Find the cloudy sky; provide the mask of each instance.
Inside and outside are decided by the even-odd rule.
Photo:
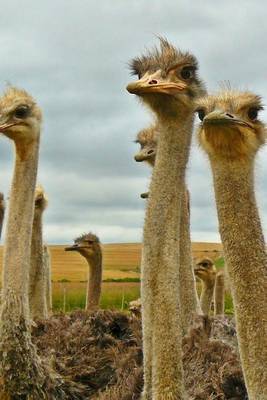
[[[31,92],[43,109],[44,116],[39,171],[39,181],[47,192],[50,202],[45,217],[45,240],[50,243],[68,243],[78,234],[91,230],[98,234],[104,243],[141,241],[145,202],[138,197],[147,188],[151,172],[148,167],[132,160],[138,146],[133,141],[138,130],[149,124],[150,114],[124,89],[130,78],[126,62],[157,42],[156,35],[163,35],[183,50],[190,50],[197,56],[200,66],[200,75],[206,82],[209,90],[215,91],[221,81],[230,81],[234,87],[252,90],[262,95],[266,104],[267,92],[267,55],[266,46],[267,28],[266,19],[267,3],[249,0],[190,2],[186,0],[115,0],[50,0],[46,1],[26,0],[9,0],[2,8],[0,18],[0,81],[1,91],[8,82],[20,86]],[[188,173],[188,185],[191,192],[191,212],[192,238],[196,241],[219,241],[218,228],[209,165],[203,154],[194,143]],[[265,148],[257,160],[257,195],[265,231],[267,227],[267,148]],[[3,137],[0,146],[0,190],[8,196],[13,166],[14,156],[11,143]],[[262,117],[267,122],[267,112],[262,112]]]

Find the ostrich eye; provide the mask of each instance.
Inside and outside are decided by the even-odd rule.
[[[15,117],[21,119],[26,118],[29,114],[30,109],[29,108],[28,106],[22,105],[24,106],[20,106],[15,109],[14,114]]]
[[[205,111],[203,109],[199,109],[198,111],[197,109],[198,116],[201,121],[203,121],[205,116]]]
[[[257,119],[259,111],[259,109],[255,107],[253,107],[249,109],[247,114],[249,119],[253,121]]]
[[[208,267],[208,263],[204,262],[203,264],[202,262],[203,267],[206,267],[204,268]]]
[[[183,68],[182,69],[180,73],[180,74],[182,78],[182,79],[186,80],[190,79],[194,77],[194,68],[191,66],[187,66]]]

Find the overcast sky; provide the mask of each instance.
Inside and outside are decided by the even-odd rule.
[[[45,1],[27,0],[21,1],[9,0],[2,7],[0,17],[0,83],[2,91],[7,82],[23,87],[31,93],[42,107],[44,115],[38,181],[44,186],[49,198],[49,205],[45,217],[45,238],[48,243],[69,243],[76,235],[91,230],[98,234],[102,242],[131,242],[141,241],[145,202],[139,198],[139,194],[147,189],[151,172],[146,165],[134,162],[133,157],[138,147],[133,141],[138,130],[148,125],[151,118],[149,114],[134,97],[125,91],[125,86],[132,79],[126,66],[129,60],[157,42],[155,35],[162,35],[182,50],[190,50],[199,60],[201,77],[205,80],[210,91],[215,91],[221,81],[230,81],[233,87],[252,90],[262,95],[266,104],[267,92],[267,53],[266,48],[267,26],[266,19],[267,3],[242,0],[207,1],[157,0],[150,1],[142,0],[49,0]],[[191,195],[191,217],[192,239],[196,241],[219,241],[218,228],[209,163],[194,143],[192,151],[187,180]],[[267,228],[267,148],[261,151],[257,164],[257,195],[265,232]],[[0,148],[0,189],[8,197],[14,161],[13,145],[2,136]],[[262,112],[262,117],[267,122],[267,112]]]

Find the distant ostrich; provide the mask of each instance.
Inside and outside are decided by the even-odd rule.
[[[2,230],[4,217],[5,211],[5,207],[4,194],[0,192],[0,240],[1,238]]]
[[[135,142],[139,144],[140,148],[139,152],[135,154],[134,158],[136,162],[141,162],[145,161],[153,168],[155,163],[156,152],[158,137],[159,133],[156,125],[151,125],[150,127],[142,129],[137,135]],[[144,199],[148,198],[150,192],[144,192],[146,193],[141,193],[140,197]]]
[[[30,313],[32,318],[48,318],[48,312],[46,294],[46,285],[47,287],[46,274],[44,260],[43,237],[43,232],[42,221],[43,213],[46,208],[48,203],[46,195],[42,187],[38,186],[35,191],[35,204],[31,246],[31,265],[30,269],[29,292],[29,297]]]
[[[216,275],[215,285],[214,292],[214,314],[217,315],[222,315],[224,314],[225,294],[225,276],[224,271],[218,271]]]
[[[214,296],[214,290],[216,278],[216,269],[214,264],[212,260],[208,258],[205,258],[198,261],[195,266],[194,271],[196,276],[201,280],[202,284],[202,288],[200,300],[200,304],[202,311],[205,315],[209,315],[210,310],[212,301]]]
[[[201,308],[199,303],[193,269],[192,254],[190,234],[190,195],[188,190],[186,189],[182,197],[181,210],[180,233],[180,262],[181,274],[183,277],[183,281],[180,289],[181,297],[182,325],[184,334],[186,333],[190,324],[191,324],[196,313],[201,313]],[[135,156],[135,161],[147,161],[154,168],[156,158],[158,141],[159,139],[159,128],[156,123],[148,128],[144,129],[137,134],[136,143],[140,143],[140,151]],[[141,195],[143,198],[148,197],[148,192],[147,196]]]
[[[190,53],[183,53],[172,46],[164,39],[160,39],[161,48],[152,50],[140,58],[134,59],[131,64],[133,73],[139,76],[139,81],[130,83],[127,87],[128,91],[139,96],[153,111],[156,115],[160,132],[155,165],[153,171],[145,219],[143,249],[141,266],[142,282],[141,287],[142,301],[144,367],[144,389],[142,398],[146,400],[153,398],[153,400],[174,399],[178,400],[184,398],[184,390],[182,360],[181,333],[182,323],[180,301],[179,279],[183,280],[179,273],[179,241],[181,206],[182,197],[184,192],[184,176],[189,153],[193,123],[194,99],[204,92],[202,84],[197,76],[197,61]]]
[[[220,231],[232,292],[236,318],[238,342],[243,370],[250,400],[263,400],[267,398],[267,346],[266,342],[267,332],[267,321],[266,317],[267,303],[267,258],[265,244],[255,198],[254,189],[254,163],[256,154],[265,142],[265,129],[263,124],[258,118],[258,113],[262,108],[261,98],[249,92],[242,92],[227,90],[215,96],[207,96],[200,100],[198,106],[198,112],[201,123],[198,134],[200,145],[208,155],[212,169]]]
[[[159,132],[156,125],[151,125],[150,127],[143,129],[138,133],[136,138],[135,143],[138,143],[140,145],[140,149],[138,153],[137,152],[135,156],[134,155],[135,161],[140,162],[146,161],[150,166],[154,167],[155,163],[157,144],[158,140]]]
[[[98,237],[92,233],[88,233],[81,236],[75,239],[74,245],[69,247],[65,248],[66,251],[75,251],[79,252],[82,256],[86,258],[89,268],[89,276],[87,289],[86,304],[86,310],[95,310],[99,308],[100,298],[101,293],[102,275],[102,251],[100,242]]]
[[[46,290],[46,303],[47,307],[48,315],[52,313],[52,286],[51,267],[51,259],[49,250],[48,245],[44,244],[43,247],[43,262],[45,274]]]

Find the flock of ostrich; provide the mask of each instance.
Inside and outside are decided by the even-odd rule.
[[[102,252],[99,238],[91,232],[80,236],[65,251],[78,251],[88,261],[89,269],[86,310],[79,310],[66,314],[52,314],[51,270],[49,252],[42,239],[42,217],[47,205],[46,192],[36,182],[42,114],[35,100],[25,90],[9,87],[0,99],[0,132],[14,142],[16,157],[11,189],[4,247],[0,326],[0,400],[74,399],[127,400],[267,400],[267,259],[263,234],[254,193],[254,162],[258,151],[266,141],[266,128],[257,116],[263,105],[260,97],[248,91],[243,92],[226,89],[215,95],[206,94],[205,86],[198,76],[198,62],[192,54],[181,51],[160,37],[160,45],[130,62],[131,72],[139,78],[127,85],[128,92],[137,96],[152,112],[154,119],[150,126],[139,132],[136,139],[141,148],[135,156],[136,161],[146,161],[153,169],[149,191],[140,195],[147,201],[144,226],[141,267],[141,299],[131,305],[132,313],[99,309],[102,277]],[[234,318],[224,315],[224,272],[216,270],[212,260],[205,258],[193,262],[190,237],[190,197],[185,178],[190,149],[195,113],[200,119],[197,135],[200,146],[208,156],[212,172],[220,231],[227,273],[234,306]],[[203,282],[200,298],[197,293],[195,276]],[[0,204],[1,222],[4,216],[4,199],[1,195]],[[214,301],[214,315],[211,315],[211,306]]]

